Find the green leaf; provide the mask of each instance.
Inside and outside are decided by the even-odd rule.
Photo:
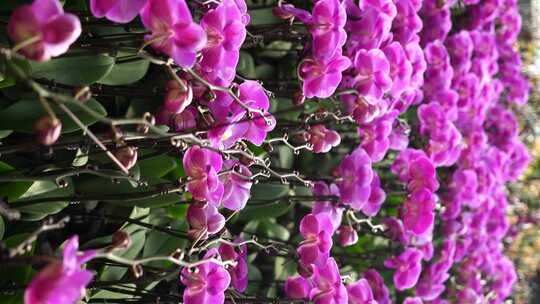
[[[136,206],[144,208],[157,208],[172,205],[180,201],[180,196],[176,194],[168,194],[162,195],[156,193],[153,197],[149,197],[148,193],[152,191],[157,191],[156,187],[161,184],[166,184],[170,185],[170,181],[155,177],[144,177],[144,181],[148,184],[134,188],[129,181],[123,180],[115,182],[105,178],[93,177],[81,177],[76,180],[76,193],[95,196],[126,194],[126,198],[120,197],[119,199],[109,200],[103,199],[103,201],[118,205],[127,206]]]
[[[15,200],[22,196],[32,185],[32,182],[0,182],[0,199],[7,197],[8,201],[10,202]],[[0,176],[9,176],[11,172],[16,169],[4,162],[0,162]]]
[[[74,186],[71,179],[66,179],[67,185],[62,188],[58,187],[54,181],[38,181],[33,184],[24,195],[19,198],[19,200],[31,200],[55,197],[69,197],[74,195]],[[17,207],[18,210],[28,215],[23,215],[23,219],[28,220],[39,220],[50,214],[55,214],[59,212],[69,205],[69,201],[53,201],[22,207]],[[16,206],[17,201],[12,203]]]
[[[72,163],[72,165],[76,167],[80,167],[84,166],[88,163],[88,159],[89,159],[88,153],[84,153],[80,148],[78,148],[76,154],[76,155]]]
[[[293,152],[289,147],[283,145],[275,147],[274,153],[277,153],[277,158],[274,158],[276,164],[279,168],[290,169],[292,168],[294,161],[294,157]]]
[[[273,184],[259,184],[252,186],[251,195],[252,202],[248,201],[247,205],[240,213],[238,219],[242,221],[247,221],[257,219],[276,218],[286,213],[291,209],[292,205],[288,203],[279,201],[280,199],[286,196],[289,191],[289,185]],[[264,202],[269,200],[269,203]],[[273,199],[275,202],[271,203]]]
[[[27,99],[23,99],[0,111],[0,130],[13,130],[28,133],[34,133],[33,128],[35,121],[48,114],[43,109],[37,100]],[[62,133],[68,133],[76,131],[80,129],[71,118],[68,117],[61,109],[56,106],[51,104],[52,108],[62,123]],[[98,121],[98,118],[92,116],[78,106],[69,104],[71,105],[65,105],[86,125],[90,125]],[[100,103],[94,99],[90,99],[85,104],[85,106],[100,114],[101,117],[106,117],[106,111]]]
[[[138,60],[124,63],[119,63],[115,64],[113,68],[108,75],[107,75],[102,79],[97,82],[99,83],[109,85],[125,85],[134,83],[142,79],[146,74],[148,70],[150,65],[150,61],[143,59]]]
[[[128,249],[121,250],[115,253],[118,256],[120,256],[126,259],[132,260],[136,258],[144,247],[146,232],[143,228],[134,232],[131,236],[132,244]],[[114,281],[119,280],[125,275],[130,266],[126,267],[104,266],[100,275],[100,281]]]
[[[267,235],[269,238],[278,239],[283,241],[287,241],[290,237],[290,233],[288,229],[281,225],[275,222],[275,219],[267,219],[261,221],[258,228],[262,229],[263,233]]]
[[[247,206],[240,212],[238,219],[242,221],[247,221],[256,219],[275,218],[279,217],[287,213],[293,205],[277,201],[275,203],[267,204],[263,206],[250,206],[249,201]]]
[[[242,51],[241,50],[239,61],[237,67],[237,73],[247,78],[256,78],[255,63],[253,58],[249,53]]]
[[[171,171],[175,169],[177,165],[174,158],[170,157],[166,155],[160,155],[158,156],[142,160],[138,162],[142,176],[163,177]]]
[[[273,66],[269,64],[259,64],[261,65],[257,65],[255,69],[256,79],[261,80],[270,80],[275,79],[276,75],[276,68]]]
[[[255,200],[277,200],[287,195],[289,191],[289,185],[277,184],[257,184],[252,186],[251,193],[251,198]]]
[[[284,22],[283,20],[276,17],[273,13],[273,8],[266,8],[262,9],[254,9],[249,11],[249,12],[251,19],[250,25],[253,26],[262,25],[279,24]]]
[[[1,139],[5,138],[13,133],[13,131],[11,130],[0,130],[0,139]]]
[[[92,295],[90,298],[94,300],[103,300],[103,303],[107,303],[107,299],[126,299],[133,298],[133,295],[121,291],[125,290],[126,291],[131,291],[137,286],[134,284],[123,284],[115,287],[116,291],[105,290],[103,289]]]
[[[114,66],[114,58],[103,54],[90,56],[80,56],[73,54],[76,56],[56,58],[43,63],[31,62],[32,73],[32,77],[37,78],[44,78],[68,85],[89,85],[102,79],[110,73]]]
[[[183,239],[155,230],[151,230],[147,235],[145,246],[143,252],[143,257],[160,256],[166,256],[171,254],[177,249],[184,249],[187,245],[187,240]],[[159,214],[158,216],[154,216],[150,221],[152,225],[170,227],[176,230],[187,231],[187,221],[179,221],[168,218],[163,214]],[[148,264],[159,267],[167,267],[169,263],[167,262],[155,262]]]
[[[292,43],[288,41],[283,41],[275,40],[277,41],[273,41],[265,47],[263,52],[261,52],[260,56],[272,58],[280,58],[286,56],[288,52],[291,48],[292,47]]]

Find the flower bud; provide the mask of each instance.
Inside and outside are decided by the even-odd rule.
[[[78,87],[74,89],[74,95],[75,99],[81,102],[86,102],[92,97],[92,93],[89,87],[88,86],[84,86],[82,87]]]
[[[115,153],[115,156],[124,166],[128,170],[132,168],[136,163],[138,155],[137,149],[129,146],[119,148]]]
[[[191,87],[184,79],[180,79],[181,83],[175,80],[168,81],[166,89],[167,91],[165,98],[164,108],[169,111],[175,113],[180,113],[192,102],[193,98],[193,91]]]
[[[133,265],[131,269],[134,277],[137,278],[141,278],[144,273],[143,267],[139,264],[135,264],[137,265]]]
[[[340,245],[344,247],[351,246],[357,243],[358,241],[358,236],[357,232],[353,227],[349,226],[341,226],[338,230],[337,232],[339,236],[338,241]]]
[[[130,247],[132,243],[132,241],[130,235],[126,232],[122,230],[118,230],[113,234],[112,239],[112,246],[116,249],[126,249]]]
[[[34,130],[36,134],[38,142],[44,145],[48,146],[53,144],[57,141],[59,137],[61,132],[62,126],[61,122],[57,119],[49,117],[50,116],[45,116],[36,121],[34,125]]]
[[[294,93],[292,101],[294,105],[299,106],[303,104],[304,104],[306,98],[302,91],[300,90],[298,90]]]

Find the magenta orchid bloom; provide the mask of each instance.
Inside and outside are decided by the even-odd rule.
[[[90,0],[90,8],[93,15],[98,18],[106,17],[108,19],[114,22],[121,23],[127,23],[133,20],[137,16],[147,0]]]
[[[190,204],[187,211],[186,219],[190,227],[188,233],[189,237],[195,240],[203,240],[207,239],[209,235],[212,235],[220,231],[224,227],[225,223],[225,219],[223,215],[218,212],[217,208],[213,206],[208,204],[201,206],[198,204]]]
[[[194,270],[186,268],[183,268],[181,275],[181,281],[186,287],[183,296],[183,300],[185,304],[223,304],[225,299],[224,291],[229,287],[231,280],[229,273],[223,266],[213,262],[208,262],[198,266]],[[205,259],[214,257],[215,258],[220,256],[216,248],[208,250],[204,257]]]
[[[251,182],[250,178],[252,174],[248,168],[237,161],[231,160],[225,160],[225,169],[237,170],[236,172],[243,176],[239,176],[233,173],[221,176],[221,180],[224,185],[224,191],[222,203],[225,208],[232,210],[242,210],[245,206],[250,196],[250,190],[253,183]]]
[[[308,132],[309,136],[309,143],[313,145],[313,152],[318,153],[326,153],[330,151],[332,147],[335,147],[339,145],[341,141],[341,137],[336,131],[328,129],[322,124],[316,125],[311,127]]]
[[[339,51],[345,43],[347,36],[344,28],[347,17],[344,6],[339,0],[321,0],[316,2],[312,12],[312,16],[310,26],[310,31],[313,37],[313,49],[314,57],[320,59],[332,58],[339,48]]]
[[[374,298],[373,293],[368,281],[363,278],[347,286],[348,298],[349,304],[377,304],[377,302]]]
[[[277,17],[286,20],[293,20],[295,18],[303,23],[307,24],[311,23],[312,18],[311,13],[303,9],[299,9],[291,4],[282,3],[273,9],[273,14]]]
[[[389,268],[396,269],[393,277],[393,281],[395,286],[397,290],[403,290],[414,287],[418,281],[421,273],[422,267],[421,263],[422,257],[422,253],[420,250],[412,248],[408,248],[397,257],[390,258],[385,261],[384,265]]]
[[[337,230],[340,225],[342,220],[343,208],[336,202],[328,200],[317,199],[313,205],[312,212],[313,214],[324,213],[328,214],[329,217],[333,226],[333,230]],[[326,183],[318,181],[314,183],[313,188],[313,195],[321,197],[324,196],[332,196],[339,197],[339,191],[338,187],[334,184],[328,185]]]
[[[82,269],[81,266],[96,255],[95,251],[78,252],[78,236],[73,236],[65,243],[63,251],[63,263],[55,262],[48,265],[37,274],[30,283],[24,293],[24,304],[61,303],[67,303],[65,304],[75,303],[80,299],[86,286],[92,279],[94,275],[91,271]]]
[[[289,299],[306,299],[308,298],[311,287],[310,281],[301,276],[295,276],[297,277],[288,278],[285,283],[284,288],[286,294]]]
[[[333,227],[329,217],[326,213],[320,213],[315,215],[311,214],[304,216],[300,223],[300,233],[304,238],[297,250],[301,261],[305,264],[320,263],[324,263],[328,257],[332,244]]]
[[[379,211],[386,198],[386,194],[381,187],[380,179],[376,173],[374,172],[373,178],[370,187],[371,187],[370,194],[369,198],[367,202],[361,209],[362,213],[368,216],[375,216]]]
[[[315,266],[312,279],[313,281],[313,287],[310,293],[310,299],[316,304],[326,304],[330,303],[337,304],[348,304],[348,294],[346,289],[342,282],[337,263],[333,258],[328,258],[324,263],[319,266]]]
[[[404,300],[403,304],[423,304],[423,302],[421,298],[417,297],[408,297]]]
[[[192,195],[194,200],[208,202],[216,207],[222,199],[224,192],[224,187],[217,174],[222,169],[223,160],[219,154],[208,149],[202,148],[198,146],[193,146],[185,152],[183,159],[183,164],[185,172],[190,179],[187,186],[188,190]]]
[[[306,98],[314,98],[312,97],[326,98],[330,97],[336,90],[342,79],[342,73],[351,65],[351,61],[346,57],[342,55],[341,51],[336,51],[333,56],[328,59],[307,58],[298,66],[298,73],[303,83],[303,92]]]
[[[253,113],[253,118],[235,125],[238,129],[246,128],[246,132],[241,136],[256,145],[261,145],[265,139],[268,132],[272,131],[275,127],[276,123],[275,119],[268,111],[270,105],[268,97],[260,83],[256,81],[246,81],[239,86],[239,96],[243,103],[251,108],[263,111],[266,115],[263,117],[257,113]]]
[[[371,165],[371,159],[363,149],[359,146],[353,153],[346,156],[337,169],[337,174],[341,179],[337,184],[339,188],[342,201],[357,210],[360,210],[369,199],[371,190],[371,184],[373,177],[373,171]]]
[[[402,207],[401,214],[401,218],[403,219],[404,227],[411,232],[417,235],[422,235],[433,227],[434,220],[435,198],[434,194],[430,190],[423,188],[412,193],[405,201]]]
[[[392,80],[392,86],[389,92],[394,98],[399,98],[404,91],[409,87],[413,70],[412,66],[407,57],[407,53],[406,52],[399,42],[394,42],[384,47],[383,51],[386,56],[390,65],[390,72],[389,74]]]
[[[391,302],[388,289],[384,283],[384,280],[380,274],[376,270],[372,269],[368,269],[368,270],[364,272],[363,276],[368,282],[371,288],[374,298],[378,304],[390,304]]]
[[[190,68],[195,64],[197,53],[203,49],[207,42],[207,38],[204,29],[199,25],[193,22],[191,14],[185,0],[148,0],[141,12],[141,17],[143,25],[153,33],[145,38],[155,48],[171,57],[180,66],[184,68]]]
[[[223,260],[235,261],[236,265],[232,267],[228,267],[227,270],[229,272],[231,279],[231,284],[237,291],[242,292],[246,290],[248,283],[248,275],[247,252],[247,247],[245,244],[238,246],[234,247],[228,244],[222,243],[219,247],[219,252]],[[241,244],[244,240],[240,237],[234,240],[234,244]]]
[[[7,27],[7,31],[10,38],[18,45],[26,45],[20,49],[20,52],[29,59],[42,62],[61,55],[68,51],[71,44],[75,42],[81,33],[81,24],[79,20],[75,15],[64,13],[61,5],[58,0],[36,0],[30,5],[24,5],[17,8],[10,17]]]
[[[222,85],[228,85],[234,79],[236,68],[239,58],[240,48],[244,41],[246,36],[246,30],[245,25],[242,20],[242,13],[234,0],[223,0],[216,8],[206,12],[201,20],[201,26],[205,30],[207,37],[207,43],[205,47],[202,51],[202,59],[199,65],[205,74],[212,74],[214,79],[219,79]]]
[[[227,94],[217,94],[218,98],[210,106],[211,111],[217,119],[216,123],[217,127],[211,129],[208,135],[210,140],[215,146],[228,148],[235,144],[238,140],[245,139],[256,145],[262,145],[268,133],[274,129],[276,124],[276,120],[268,111],[270,104],[269,99],[260,83],[249,80],[239,85],[238,96],[241,102],[250,108],[262,111],[264,116],[259,113],[252,112],[252,118],[246,117],[246,109],[235,100]]]
[[[365,50],[361,49],[356,54],[354,61],[354,66],[356,71],[356,75],[354,79],[354,85],[359,94],[372,97],[379,100],[383,95],[385,93],[392,88],[392,80],[390,74],[390,65],[384,53],[379,49]]]

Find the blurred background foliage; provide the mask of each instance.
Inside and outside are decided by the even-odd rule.
[[[540,303],[540,0],[519,0],[520,10],[523,20],[523,25],[519,43],[525,70],[531,82],[531,92],[528,104],[523,107],[514,109],[519,115],[522,125],[522,139],[529,147],[534,159],[526,173],[519,182],[509,187],[511,198],[515,203],[511,211],[511,220],[513,224],[512,243],[509,249],[509,255],[513,258],[518,272],[519,280],[515,287],[514,298],[514,303]]]

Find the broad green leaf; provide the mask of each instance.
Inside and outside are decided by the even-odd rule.
[[[0,82],[0,89],[2,89],[10,87],[15,85],[16,84],[16,80],[15,78],[11,76],[7,76],[7,77],[2,79]]]
[[[265,47],[263,52],[260,55],[260,56],[272,58],[280,58],[286,56],[288,51],[292,48],[292,43],[288,41],[282,41],[276,40],[278,41],[273,41]]]
[[[28,133],[34,133],[33,128],[33,124],[40,118],[47,114],[37,100],[29,99],[23,99],[0,111],[0,130],[13,130]],[[54,111],[62,122],[62,133],[68,133],[76,131],[80,129],[77,124],[60,109],[56,105],[51,105]],[[76,105],[66,105],[78,118],[82,122],[86,125],[90,125],[98,121],[98,118],[92,116]],[[94,99],[90,99],[84,104],[89,108],[98,113],[99,113],[101,117],[106,117],[106,111],[100,103]]]
[[[291,169],[293,165],[295,156],[294,155],[292,149],[286,146],[282,145],[281,145],[274,148],[274,153],[276,153],[277,157],[273,159],[278,167],[281,168],[287,169]]]
[[[288,194],[289,190],[289,185],[277,184],[257,184],[252,186],[251,193],[251,198],[255,200],[276,200],[282,198]]]
[[[279,200],[287,196],[289,189],[289,185],[273,184],[258,184],[252,186],[251,193],[251,201],[248,201],[247,205],[240,213],[238,218],[242,221],[247,221],[257,219],[263,219],[271,217],[274,218],[278,217],[288,212],[292,205],[288,203]]]
[[[242,221],[255,220],[253,219],[275,218],[279,217],[287,213],[291,209],[292,205],[287,203],[276,201],[277,202],[263,205],[265,206],[250,206],[249,201],[247,205],[240,213],[238,219]]]
[[[80,167],[84,166],[88,163],[88,159],[89,159],[88,153],[84,153],[80,148],[78,149],[77,150],[76,155],[72,163],[72,165],[76,167]]]
[[[253,58],[249,53],[242,51],[241,50],[239,61],[237,67],[237,73],[247,78],[255,78],[256,76],[255,67],[255,63]]]
[[[177,165],[174,158],[164,155],[158,156],[142,160],[138,162],[142,176],[162,177],[171,171],[175,169]]]
[[[133,297],[134,296],[124,292],[120,292],[125,289],[127,291],[131,291],[137,286],[134,284],[124,284],[115,287],[115,289],[119,291],[113,291],[101,289],[97,293],[93,294],[90,298],[94,300],[103,300],[103,303],[107,303],[107,299],[128,299]]]
[[[10,202],[15,200],[22,196],[32,185],[32,182],[0,182],[0,198],[7,197],[8,201]],[[0,176],[9,176],[11,172],[16,169],[4,162],[0,162]]]
[[[170,206],[166,208],[168,215],[178,220],[184,220],[186,215],[189,204],[178,204],[180,205]]]
[[[276,75],[276,71],[275,67],[269,64],[259,64],[261,65],[257,65],[255,69],[256,79],[261,80],[270,80],[275,79]]]
[[[114,66],[114,58],[106,55],[93,55],[87,56],[85,55],[73,54],[75,56],[70,56],[53,59],[49,61],[41,63],[35,62],[31,62],[32,73],[32,77],[37,78],[44,78],[68,85],[89,85],[102,79],[110,73]]]
[[[109,179],[97,177],[79,177],[76,182],[76,193],[100,197],[104,197],[102,201],[124,206],[136,206],[144,208],[150,207],[155,208],[172,205],[180,201],[180,196],[176,194],[161,194],[159,189],[160,185],[164,185],[170,187],[171,182],[167,180],[154,177],[144,177],[143,180],[148,184],[137,187],[133,187],[130,182],[125,180],[113,181]],[[106,199],[109,195],[114,195],[116,199]]]
[[[97,82],[106,85],[125,85],[134,83],[142,79],[146,74],[150,65],[150,61],[143,59],[138,60],[124,63],[116,63],[110,73]]]
[[[179,238],[163,232],[155,230],[152,230],[148,232],[143,253],[143,257],[160,256],[166,256],[171,254],[177,249],[185,249],[188,240]],[[159,226],[169,227],[176,230],[185,231],[188,229],[186,221],[179,221],[166,218],[164,214],[160,214],[159,216],[154,216],[150,221],[151,224]],[[148,264],[160,267],[165,267],[170,263],[166,262],[155,262]]]
[[[282,257],[276,257],[275,260],[274,275],[274,279],[277,280],[284,280],[296,274],[296,264],[293,259],[289,259]]]
[[[139,254],[143,248],[145,241],[146,230],[142,229],[134,232],[131,236],[132,244],[128,249],[118,251],[115,254],[124,258],[130,260],[136,259]],[[101,281],[113,281],[120,280],[126,273],[130,268],[129,266],[125,267],[104,266],[99,277]]]
[[[275,219],[266,219],[261,221],[259,225],[259,229],[270,238],[274,239],[278,239],[283,241],[287,241],[290,237],[290,233],[288,229],[281,225],[275,222]]]
[[[279,24],[284,22],[283,20],[276,17],[273,13],[273,8],[264,8],[262,9],[254,9],[249,11],[249,12],[251,19],[250,25],[253,26],[262,25],[266,25]]]
[[[70,197],[74,195],[74,187],[72,179],[66,179],[67,185],[61,188],[57,186],[55,182],[51,181],[38,181],[33,184],[24,195],[19,198],[19,200],[32,200],[56,197]],[[16,208],[23,213],[23,219],[28,220],[39,220],[50,214],[55,214],[59,212],[69,205],[68,201],[51,201],[37,204],[23,207],[18,207]],[[17,206],[17,200],[12,205]]]
[[[1,139],[5,138],[13,133],[13,131],[11,130],[0,130],[0,139]]]

